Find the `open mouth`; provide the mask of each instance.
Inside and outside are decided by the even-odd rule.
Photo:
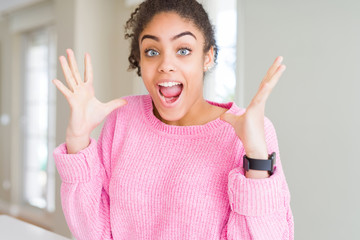
[[[160,97],[165,104],[167,105],[175,103],[179,98],[182,92],[183,88],[183,84],[182,84],[178,82],[166,82],[158,84],[159,89],[159,93]]]

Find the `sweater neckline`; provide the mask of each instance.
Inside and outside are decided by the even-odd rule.
[[[143,97],[143,106],[146,120],[152,127],[162,132],[170,134],[181,135],[202,135],[211,133],[214,130],[228,123],[224,121],[219,117],[205,124],[201,125],[179,126],[173,125],[169,125],[163,122],[156,117],[153,112],[153,108],[152,99],[149,93]],[[234,102],[223,103],[219,103],[208,100],[205,100],[210,104],[228,109],[226,112],[236,114],[239,109]]]

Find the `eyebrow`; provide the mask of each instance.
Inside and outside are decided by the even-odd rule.
[[[195,37],[193,38],[197,39],[194,34],[189,31],[184,31],[186,32],[183,32],[179,34],[178,34],[171,38],[172,42],[173,41],[183,36],[189,35],[190,36]],[[147,38],[152,39],[156,41],[160,41],[161,40],[157,37],[152,35],[145,35],[141,38],[141,42],[145,39]]]

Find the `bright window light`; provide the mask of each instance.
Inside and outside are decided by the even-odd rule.
[[[50,80],[55,71],[55,67],[52,60],[54,53],[54,45],[53,36],[51,28],[42,28],[23,35],[23,52],[24,56],[23,87],[23,155],[23,198],[26,203],[32,206],[50,211],[54,210],[55,176],[54,166],[51,153],[55,143],[55,137],[53,128],[55,120],[54,112],[55,104],[54,96],[55,92]]]

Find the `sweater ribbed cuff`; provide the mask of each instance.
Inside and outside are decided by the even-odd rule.
[[[67,151],[66,143],[59,145],[53,152],[54,160],[62,182],[71,183],[87,182],[98,172],[99,168],[99,162],[97,150],[97,144],[95,139],[90,138],[90,143],[88,147],[82,150],[75,154],[68,154]]]
[[[279,171],[275,168],[274,173],[270,177],[262,179],[258,179],[246,178],[243,167],[238,167],[232,170],[231,170],[228,176],[228,191],[230,204],[232,211],[236,212],[239,214],[247,216],[260,216],[270,214],[275,212],[279,209],[281,202],[281,180]]]

